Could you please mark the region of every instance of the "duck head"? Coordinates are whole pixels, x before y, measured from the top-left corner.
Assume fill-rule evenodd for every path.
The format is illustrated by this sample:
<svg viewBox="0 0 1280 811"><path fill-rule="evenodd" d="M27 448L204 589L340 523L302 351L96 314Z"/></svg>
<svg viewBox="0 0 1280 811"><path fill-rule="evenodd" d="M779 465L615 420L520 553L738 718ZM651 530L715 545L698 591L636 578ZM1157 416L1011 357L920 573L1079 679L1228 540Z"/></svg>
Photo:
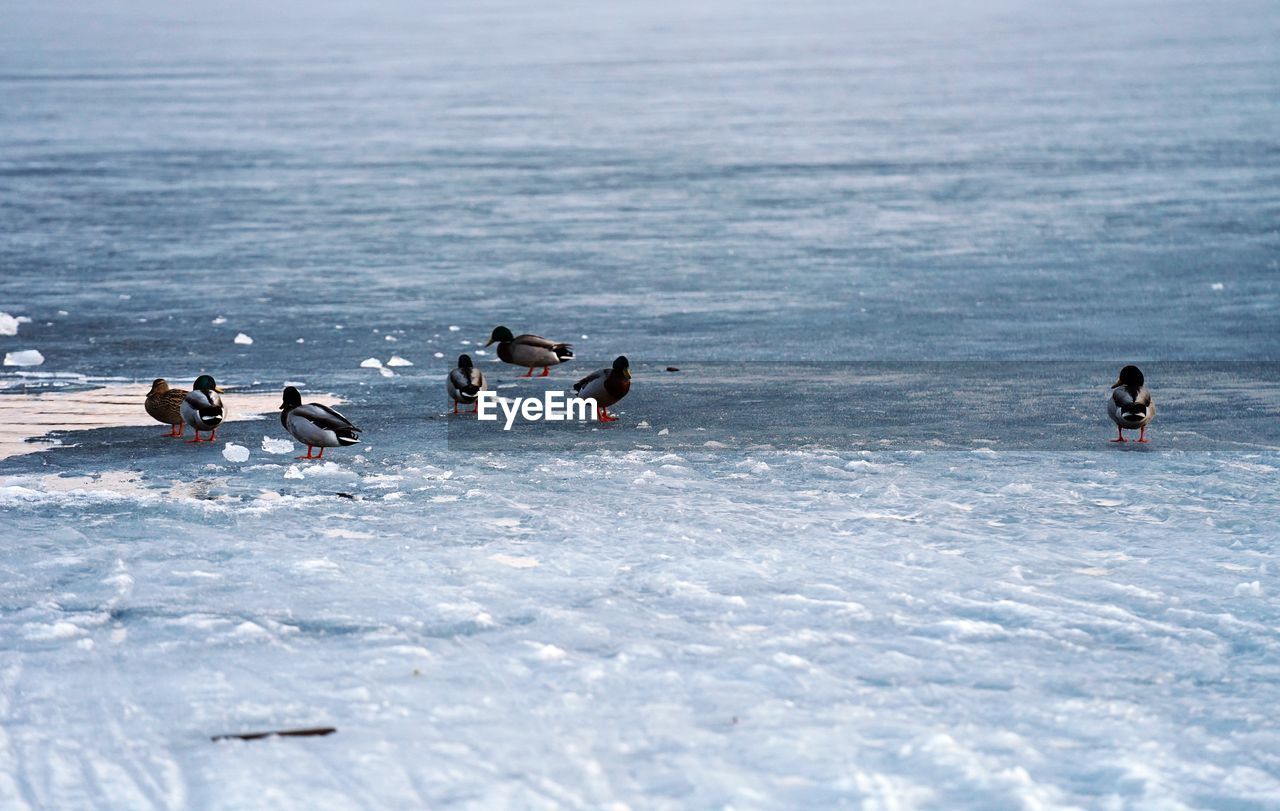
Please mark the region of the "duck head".
<svg viewBox="0 0 1280 811"><path fill-rule="evenodd" d="M469 355L463 354L458 357L458 368L465 371L470 371L473 367L473 362Z"/></svg>
<svg viewBox="0 0 1280 811"><path fill-rule="evenodd" d="M492 332L489 340L484 346L488 346L496 342L500 343L513 341L514 337L513 333L506 326L497 326Z"/></svg>
<svg viewBox="0 0 1280 811"><path fill-rule="evenodd" d="M209 375L200 375L194 382L193 389L199 391L215 391L220 393L224 391L221 387L218 387L213 377Z"/></svg>
<svg viewBox="0 0 1280 811"><path fill-rule="evenodd" d="M631 379L631 373L629 367L629 362L626 356L618 356L612 364L612 371L621 375L628 379Z"/></svg>
<svg viewBox="0 0 1280 811"><path fill-rule="evenodd" d="M279 408L283 411L288 411L301 405L301 399L300 392L294 386L289 386L283 389L283 400L282 404Z"/></svg>
<svg viewBox="0 0 1280 811"><path fill-rule="evenodd" d="M158 378L153 381L149 395L154 395L162 393L169 390L170 387L164 378Z"/></svg>
<svg viewBox="0 0 1280 811"><path fill-rule="evenodd" d="M1139 368L1133 365L1126 365L1120 372L1118 378L1111 388L1114 389L1122 386L1136 390L1141 388L1144 384L1144 378L1143 374Z"/></svg>

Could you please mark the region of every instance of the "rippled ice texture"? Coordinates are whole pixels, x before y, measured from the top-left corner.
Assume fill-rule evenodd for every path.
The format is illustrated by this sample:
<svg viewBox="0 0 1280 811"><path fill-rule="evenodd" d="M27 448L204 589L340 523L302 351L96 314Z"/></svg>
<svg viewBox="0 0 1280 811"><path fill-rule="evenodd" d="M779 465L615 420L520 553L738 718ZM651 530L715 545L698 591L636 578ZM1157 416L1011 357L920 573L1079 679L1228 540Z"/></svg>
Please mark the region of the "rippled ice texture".
<svg viewBox="0 0 1280 811"><path fill-rule="evenodd" d="M655 366L696 360L1275 360L1280 353L1280 10L1273 3L7 4L0 29L0 311L28 318L0 351L40 350L37 373L0 372L5 392L105 377L188 381L208 369L224 384L264 392L290 381L346 399L367 444L322 464L294 464L273 420L227 424L248 461L159 438L162 428L102 429L61 438L68 447L0 462L0 806L7 808L1272 807L1280 802L1279 459L1273 447L1190 453L1154 445L1067 452L869 452L838 442L674 450L646 440L661 429L697 430L677 385L638 378L607 446L561 453L449 450L441 379L497 322L574 342L584 360L554 376L560 385L620 352ZM770 376L744 373L742 400L714 423L748 427L789 416L759 410ZM210 743L210 735L294 726L336 725L329 738Z"/></svg>

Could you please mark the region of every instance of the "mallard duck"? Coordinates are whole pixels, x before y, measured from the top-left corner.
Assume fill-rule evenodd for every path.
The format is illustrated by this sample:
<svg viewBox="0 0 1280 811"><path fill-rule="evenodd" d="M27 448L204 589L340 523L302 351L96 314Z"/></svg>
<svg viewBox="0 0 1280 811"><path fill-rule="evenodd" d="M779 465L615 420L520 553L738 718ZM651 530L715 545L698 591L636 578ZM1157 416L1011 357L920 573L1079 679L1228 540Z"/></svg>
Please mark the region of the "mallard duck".
<svg viewBox="0 0 1280 811"><path fill-rule="evenodd" d="M505 326L498 326L492 332L486 347L497 342L497 355L503 361L516 366L527 367L529 371L522 377L531 377L535 368L541 367L543 371L540 376L548 376L550 367L561 363L574 357L571 344L557 343L536 335L528 334L516 336Z"/></svg>
<svg viewBox="0 0 1280 811"><path fill-rule="evenodd" d="M281 423L292 436L308 446L307 455L295 457L299 459L321 459L325 447L346 447L359 443L358 434L361 430L342 415L330 407L318 403L302 404L299 390L289 385L283 391L283 401L281 407ZM318 447L321 451L313 456L312 447Z"/></svg>
<svg viewBox="0 0 1280 811"><path fill-rule="evenodd" d="M181 410L182 402L188 394L187 390L170 388L166 380L158 377L153 383L145 401L145 411L157 421L170 426L170 432L161 436L169 438L181 437L184 433L186 425Z"/></svg>
<svg viewBox="0 0 1280 811"><path fill-rule="evenodd" d="M453 413L458 414L458 404L476 404L478 397L478 393L486 389L486 381L483 372L475 367L469 355L463 354L458 359L458 366L448 374L446 382L447 393L453 402Z"/></svg>
<svg viewBox="0 0 1280 811"><path fill-rule="evenodd" d="M574 384L573 388L582 399L590 398L596 401L598 412L598 419L603 422L615 421L619 418L608 416L607 407L614 405L629 393L631 378L628 359L624 356L619 356L613 363L611 368L597 370Z"/></svg>
<svg viewBox="0 0 1280 811"><path fill-rule="evenodd" d="M1122 430L1140 429L1140 435L1136 442L1146 443L1145 428L1154 417L1156 409L1151 394L1145 387L1143 373L1135 365L1127 365L1120 372L1117 380L1112 386L1112 392L1108 402L1108 414L1117 427L1117 438L1111 442L1126 442Z"/></svg>
<svg viewBox="0 0 1280 811"><path fill-rule="evenodd" d="M180 412L184 422L195 429L195 438L188 443L212 442L216 441L216 430L224 420L225 414L220 394L223 390L217 386L213 377L209 375L201 375L194 382L192 391L186 394L180 406ZM202 440L199 433L203 430L212 432L208 440Z"/></svg>

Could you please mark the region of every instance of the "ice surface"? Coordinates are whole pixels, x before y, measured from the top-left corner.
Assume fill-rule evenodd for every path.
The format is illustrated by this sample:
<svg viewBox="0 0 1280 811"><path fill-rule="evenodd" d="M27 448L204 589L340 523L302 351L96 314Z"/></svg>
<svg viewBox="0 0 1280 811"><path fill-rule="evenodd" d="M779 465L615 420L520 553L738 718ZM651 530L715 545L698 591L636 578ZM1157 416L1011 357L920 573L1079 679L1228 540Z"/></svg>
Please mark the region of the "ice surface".
<svg viewBox="0 0 1280 811"><path fill-rule="evenodd" d="M1034 364L1018 366L999 402L1025 407L985 416L979 451L940 449L891 418L904 399L937 414L938 378L902 388L806 374L820 361L1085 360L1102 364L1280 358L1280 261L1275 232L1277 13L1275 3L801 3L459 4L438 15L401 2L239 10L143 1L82 14L60 4L28 4L5 23L0 210L0 303L31 313L70 313L20 329L50 360L0 374L0 430L63 443L0 460L0 712L0 806L18 808L1271 808L1280 792L1277 452L1232 422L1236 403L1261 427L1269 400L1242 382L1160 374L1154 447L1111 448L1098 402L1110 380L1043 384ZM442 383L463 338L481 342L497 323L562 339L590 334L592 354L532 382L501 362L483 364L492 386L514 396L559 387L625 353L640 372L616 422L564 444L519 451L459 446ZM279 387L296 379L342 396L365 441L310 463L266 452L232 464L223 449L279 437ZM188 383L204 370L228 386L229 420L212 446L164 438L139 397L156 375ZM339 728L330 738L211 742L210 735L318 724ZM386 335L420 365L375 378L359 362L386 354ZM1067 450L1011 450L1027 434L1082 442ZM227 346L228 324L256 336L254 353ZM874 424L885 432L841 437L831 426Z"/></svg>
<svg viewBox="0 0 1280 811"><path fill-rule="evenodd" d="M244 446L232 443L228 443L223 449L222 454L228 461L240 463L247 461L250 457L250 452L248 448Z"/></svg>
<svg viewBox="0 0 1280 811"><path fill-rule="evenodd" d="M281 454L290 453L295 449L292 441L264 436L261 444L261 448L264 452L272 454Z"/></svg>
<svg viewBox="0 0 1280 811"><path fill-rule="evenodd" d="M0 336L14 336L18 334L19 323L18 319L5 312L0 312Z"/></svg>
<svg viewBox="0 0 1280 811"><path fill-rule="evenodd" d="M234 343L242 345L250 345L254 342L251 337L244 333L238 333L234 339Z"/></svg>
<svg viewBox="0 0 1280 811"><path fill-rule="evenodd" d="M33 349L22 350L6 353L4 359L4 366L35 366L42 365L45 359L40 351Z"/></svg>
<svg viewBox="0 0 1280 811"><path fill-rule="evenodd" d="M415 365L410 361L397 355L393 355L387 362L386 365L396 367L411 366Z"/></svg>

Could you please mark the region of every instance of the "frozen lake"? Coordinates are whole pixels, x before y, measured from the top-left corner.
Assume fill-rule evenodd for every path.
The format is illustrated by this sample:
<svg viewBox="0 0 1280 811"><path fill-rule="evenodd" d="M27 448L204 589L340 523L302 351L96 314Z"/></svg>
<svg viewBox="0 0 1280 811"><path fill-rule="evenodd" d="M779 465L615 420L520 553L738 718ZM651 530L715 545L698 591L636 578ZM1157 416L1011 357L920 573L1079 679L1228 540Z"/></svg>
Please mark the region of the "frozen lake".
<svg viewBox="0 0 1280 811"><path fill-rule="evenodd" d="M39 352L39 365L0 367L0 808L1147 808L1280 806L1280 583L1280 93L1280 8L1273 3L913 3L516 3L224 6L146 2L6 4L0 40L0 314L0 354ZM637 373L619 422L593 430L499 433L445 415L444 374L467 351L507 396L562 387L625 352ZM158 375L184 386L209 371L238 413L211 447L163 440L138 395ZM366 441L309 466L282 449L272 401L286 381L341 402ZM1140 362L1161 408L1148 446L1112 446L1103 403L1120 364ZM581 359L524 382L481 347L497 323L573 343ZM210 742L214 734L335 725L330 737Z"/></svg>

